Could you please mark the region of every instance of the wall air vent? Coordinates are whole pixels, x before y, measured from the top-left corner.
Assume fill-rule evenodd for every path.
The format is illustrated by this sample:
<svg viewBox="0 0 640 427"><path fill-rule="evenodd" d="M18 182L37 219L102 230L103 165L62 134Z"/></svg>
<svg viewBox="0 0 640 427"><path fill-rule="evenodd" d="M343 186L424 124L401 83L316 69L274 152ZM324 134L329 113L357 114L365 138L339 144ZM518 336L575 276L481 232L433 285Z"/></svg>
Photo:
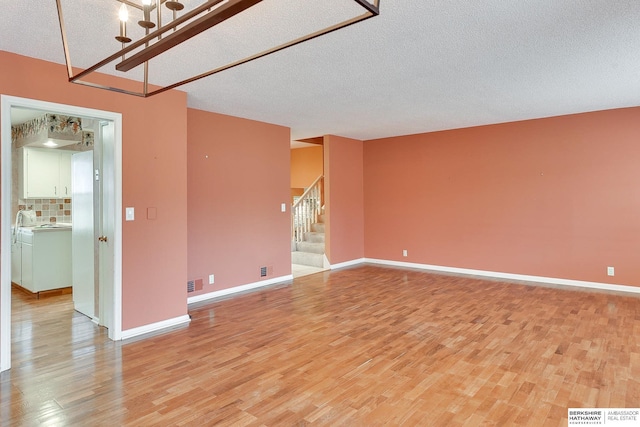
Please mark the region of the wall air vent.
<svg viewBox="0 0 640 427"><path fill-rule="evenodd" d="M194 279L196 280L191 280L187 282L187 292L190 293L195 291L199 291L203 289L203 280L201 279Z"/></svg>
<svg viewBox="0 0 640 427"><path fill-rule="evenodd" d="M260 277L266 277L267 275L267 267L265 266L266 267L261 267L260 270Z"/></svg>

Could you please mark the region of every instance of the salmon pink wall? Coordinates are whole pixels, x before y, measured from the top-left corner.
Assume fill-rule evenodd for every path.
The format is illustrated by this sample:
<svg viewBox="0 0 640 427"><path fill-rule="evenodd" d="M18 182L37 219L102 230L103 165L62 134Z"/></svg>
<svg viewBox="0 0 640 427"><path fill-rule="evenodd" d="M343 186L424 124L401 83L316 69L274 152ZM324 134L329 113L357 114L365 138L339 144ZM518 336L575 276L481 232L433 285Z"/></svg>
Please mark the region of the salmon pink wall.
<svg viewBox="0 0 640 427"><path fill-rule="evenodd" d="M122 177L123 207L136 207L136 221L123 222L123 263L122 326L124 330L185 315L187 311L186 298L187 255L186 210L186 136L187 132L186 95L182 92L172 91L146 99L68 83L65 66L0 51L0 93L8 95L121 113L123 118ZM157 220L146 220L147 207L156 207Z"/></svg>
<svg viewBox="0 0 640 427"><path fill-rule="evenodd" d="M364 257L364 216L363 193L363 141L329 135L324 137L325 193L325 213L326 227L325 236L326 240L325 250L330 263L336 264L360 259Z"/></svg>
<svg viewBox="0 0 640 427"><path fill-rule="evenodd" d="M190 279L204 279L204 289L189 295L195 295L290 275L291 271L291 222L289 202L290 198L290 130L285 127L192 109L188 109L188 275ZM260 278L260 269L268 266L268 275ZM215 274L215 284L208 285L209 274ZM281 212L282 202L287 206L286 212Z"/></svg>
<svg viewBox="0 0 640 427"><path fill-rule="evenodd" d="M290 163L291 173L291 188L308 188L319 176L323 174L323 147L319 145L311 147L291 149L291 159Z"/></svg>
<svg viewBox="0 0 640 427"><path fill-rule="evenodd" d="M640 286L640 264L637 260L640 243L640 166L640 108L629 108L441 132L366 141L364 145L365 219L365 255L370 258L529 275ZM615 266L615 277L607 276L607 266ZM408 257L402 257L402 249L408 249Z"/></svg>

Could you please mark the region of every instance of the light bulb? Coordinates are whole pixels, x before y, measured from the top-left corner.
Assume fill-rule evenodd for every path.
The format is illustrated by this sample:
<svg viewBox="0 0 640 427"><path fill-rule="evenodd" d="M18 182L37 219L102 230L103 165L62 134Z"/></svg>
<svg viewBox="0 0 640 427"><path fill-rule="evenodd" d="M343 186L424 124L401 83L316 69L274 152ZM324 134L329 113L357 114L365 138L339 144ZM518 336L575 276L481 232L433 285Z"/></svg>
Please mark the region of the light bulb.
<svg viewBox="0 0 640 427"><path fill-rule="evenodd" d="M128 20L128 11L126 6L123 2L119 10L119 17L120 21L125 22Z"/></svg>
<svg viewBox="0 0 640 427"><path fill-rule="evenodd" d="M151 21L150 14L152 7L152 0L142 0L143 14L143 20L137 22L139 25L148 30L157 26Z"/></svg>
<svg viewBox="0 0 640 427"><path fill-rule="evenodd" d="M128 11L125 3L122 3L119 10L120 30L119 36L114 37L120 42L123 43L128 43L132 41L126 34L126 22L128 19Z"/></svg>

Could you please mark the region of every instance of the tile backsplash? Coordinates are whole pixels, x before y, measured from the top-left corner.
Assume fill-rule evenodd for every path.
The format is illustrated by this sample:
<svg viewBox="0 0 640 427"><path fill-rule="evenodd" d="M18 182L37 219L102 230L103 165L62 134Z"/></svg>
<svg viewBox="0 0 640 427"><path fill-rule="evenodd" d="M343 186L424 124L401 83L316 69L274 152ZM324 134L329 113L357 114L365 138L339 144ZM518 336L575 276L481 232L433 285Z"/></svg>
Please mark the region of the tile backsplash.
<svg viewBox="0 0 640 427"><path fill-rule="evenodd" d="M62 199L19 199L19 209L30 209L36 211L37 223L53 223L57 222L70 223L72 222L71 213L71 198L66 198Z"/></svg>

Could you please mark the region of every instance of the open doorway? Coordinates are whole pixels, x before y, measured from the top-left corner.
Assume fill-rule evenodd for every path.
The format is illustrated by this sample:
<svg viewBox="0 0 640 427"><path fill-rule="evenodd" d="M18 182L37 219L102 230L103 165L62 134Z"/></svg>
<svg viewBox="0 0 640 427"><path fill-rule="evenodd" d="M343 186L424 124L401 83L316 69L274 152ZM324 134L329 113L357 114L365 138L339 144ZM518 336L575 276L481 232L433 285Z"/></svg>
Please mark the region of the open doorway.
<svg viewBox="0 0 640 427"><path fill-rule="evenodd" d="M78 162L86 177L84 182L93 188L98 181L98 192L89 202L83 201L84 205L93 207L96 220L91 227L83 226L91 229L89 247L95 247L90 256L95 263L95 268L88 274L95 274L91 286L81 293L85 314L97 323L108 328L109 338L113 340L121 340L121 269L122 261L121 228L121 170L122 118L120 114L98 110L2 95L0 117L2 125L1 146L1 201L2 205L0 243L1 260L0 307L0 372L11 367L11 330L12 226L16 201L12 196L18 187L14 181L16 167L16 156L12 156L12 128L11 121L12 111L45 113L78 117L90 123L96 138L100 141L100 150L89 163L85 160ZM67 206L62 206L62 224L68 219L72 229L72 215L67 215ZM99 243L94 244L94 235L99 237ZM64 197L63 204L67 199L71 205L70 198ZM41 218L40 223L49 225Z"/></svg>
<svg viewBox="0 0 640 427"><path fill-rule="evenodd" d="M323 137L292 142L290 159L291 185L292 239L291 249L292 259L292 274L294 278L316 273L326 270L329 266L325 253L324 177L324 156Z"/></svg>

